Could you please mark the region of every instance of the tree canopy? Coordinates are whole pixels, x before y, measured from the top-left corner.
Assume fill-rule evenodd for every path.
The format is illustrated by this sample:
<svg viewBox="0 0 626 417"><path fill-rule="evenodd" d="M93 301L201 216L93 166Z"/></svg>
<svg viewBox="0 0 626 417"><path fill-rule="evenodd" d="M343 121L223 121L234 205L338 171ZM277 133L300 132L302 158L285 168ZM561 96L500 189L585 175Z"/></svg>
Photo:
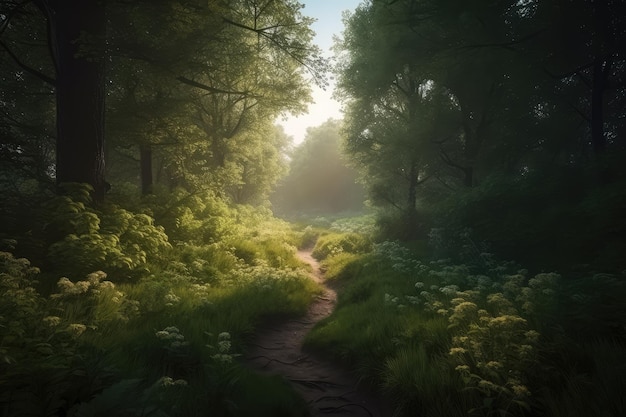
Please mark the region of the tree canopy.
<svg viewBox="0 0 626 417"><path fill-rule="evenodd" d="M96 200L102 200L110 184L104 179L107 174L114 180L140 178L143 192L149 194L155 181L166 186L183 186L189 189L211 186L219 193L256 202L267 197L269 184L275 182L281 170L268 169L279 162L284 143L273 141L281 135L271 130L278 114L302 112L310 98L309 80L324 84L326 64L312 42L311 19L300 14L302 5L295 1L247 0L231 2L212 1L202 4L192 1L173 1L105 2L91 0L71 3L56 1L1 2L3 78L9 86L2 102L3 120L9 143L33 130L26 115L45 105L46 118L47 134L54 145L54 152L43 146L33 152L40 163L38 176L58 182L81 182L91 184ZM270 175L269 179L255 178L260 190L241 193L241 188L252 171L257 175ZM7 160L23 159L21 146L3 148ZM251 154L264 155L264 163L250 158ZM44 93L47 100L27 99ZM105 160L113 167L107 172Z"/></svg>
<svg viewBox="0 0 626 417"><path fill-rule="evenodd" d="M345 18L346 30L335 46L338 57L338 95L346 103L346 150L366 174L371 200L402 221L412 224L410 236L424 236L435 225L472 227L477 234L513 255L515 251L532 256L536 242L554 238L587 259L606 254L604 248L623 238L624 223L615 217L592 232L580 230L591 210L601 210L606 201L597 197L605 193L613 196L615 205L625 197L613 194L625 181L624 161L625 56L622 46L626 41L624 4L612 1L588 2L511 1L469 2L415 0L375 0L363 2L357 10ZM592 242L574 248L567 230L580 232ZM567 211L567 221L559 211Z"/></svg>

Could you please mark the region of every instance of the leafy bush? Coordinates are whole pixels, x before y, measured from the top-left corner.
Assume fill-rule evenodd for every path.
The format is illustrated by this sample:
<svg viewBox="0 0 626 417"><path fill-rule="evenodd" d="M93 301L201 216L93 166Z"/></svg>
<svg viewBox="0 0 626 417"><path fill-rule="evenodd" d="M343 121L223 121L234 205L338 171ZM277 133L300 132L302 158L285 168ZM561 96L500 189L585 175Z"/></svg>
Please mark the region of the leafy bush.
<svg viewBox="0 0 626 417"><path fill-rule="evenodd" d="M173 243L202 244L216 243L233 234L237 229L236 217L232 208L224 201L209 191L200 191L192 193L180 188L171 191L169 190L154 194L147 203L153 212L157 223L164 228Z"/></svg>
<svg viewBox="0 0 626 417"><path fill-rule="evenodd" d="M319 237L314 248L312 253L315 258L319 260L323 260L329 256L344 252L353 253L364 253L370 250L371 244L369 240L365 236L355 233L345 233L341 234L337 233L330 233Z"/></svg>
<svg viewBox="0 0 626 417"><path fill-rule="evenodd" d="M44 208L49 219L45 227L50 245L48 252L48 258L59 274L74 277L81 277L96 270L105 270L116 278L126 278L145 267L148 262L155 262L163 258L163 253L171 247L163 228L154 224L154 220L149 215L132 213L113 205L101 211L92 207L88 187L76 186L71 195L58 196L47 203Z"/></svg>
<svg viewBox="0 0 626 417"><path fill-rule="evenodd" d="M193 223L201 217L196 214L182 222L190 227L179 230L181 236L187 234L195 240L171 247L162 227L154 225L147 209L140 215L111 205L95 208L91 206L87 187L77 186L69 195L55 198L44 207L53 218L42 217L43 242L52 242L50 268L43 286L36 281L38 272L26 259L17 259L7 253L0 253L0 325L4 331L0 335L0 415L117 415L138 416L153 412L176 416L198 415L208 409L224 415L271 415L275 412L304 415L306 407L283 382L244 371L234 359L243 349L255 326L266 315L303 314L319 289L294 257L298 236L285 222L273 221L266 210L255 211L248 207L226 210L207 222ZM206 244L201 230L212 221L235 228L215 230L222 240ZM67 271L68 275L57 280L57 286L44 296L37 289L51 286L56 271ZM244 253L240 249L248 249L246 262L236 256ZM108 272L91 272L100 266ZM119 280L127 276L137 277L132 280Z"/></svg>
<svg viewBox="0 0 626 417"><path fill-rule="evenodd" d="M5 415L58 415L67 411L68 404L93 394L90 388L97 389L98 381L89 379L100 373L95 367L87 371L86 364L88 354L81 344L82 335L87 329L82 317L77 317L70 313L72 306L58 303L53 297L47 299L37 292L35 277L40 272L25 259L16 259L10 253L0 252L0 342L0 411ZM106 377L102 373L97 377Z"/></svg>

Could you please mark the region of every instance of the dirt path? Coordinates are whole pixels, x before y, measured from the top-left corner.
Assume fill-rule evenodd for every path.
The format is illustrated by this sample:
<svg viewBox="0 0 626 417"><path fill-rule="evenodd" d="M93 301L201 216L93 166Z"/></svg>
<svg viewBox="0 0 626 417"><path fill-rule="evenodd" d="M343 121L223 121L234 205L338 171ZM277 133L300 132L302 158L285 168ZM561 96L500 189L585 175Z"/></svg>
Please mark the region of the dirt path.
<svg viewBox="0 0 626 417"><path fill-rule="evenodd" d="M302 347L304 338L317 322L330 315L336 303L336 292L323 284L322 273L318 262L311 255L311 250L298 251L298 257L312 266L311 278L325 286L324 293L315 300L304 317L282 321L262 328L246 356L247 363L255 369L264 372L281 375L291 382L304 399L308 402L312 416L355 416L382 417L390 414L386 412L375 394L358 385L355 377L347 370L342 369L310 352L303 352Z"/></svg>

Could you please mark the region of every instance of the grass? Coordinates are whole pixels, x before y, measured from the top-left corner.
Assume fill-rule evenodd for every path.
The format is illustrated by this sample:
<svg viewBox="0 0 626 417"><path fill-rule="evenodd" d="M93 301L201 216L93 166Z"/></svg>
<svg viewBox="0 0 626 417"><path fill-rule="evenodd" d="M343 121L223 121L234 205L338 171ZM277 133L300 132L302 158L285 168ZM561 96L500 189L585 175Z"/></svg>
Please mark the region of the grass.
<svg viewBox="0 0 626 417"><path fill-rule="evenodd" d="M254 336L255 326L268 316L302 315L321 288L306 277L306 270L293 252L317 239L315 253L322 262L327 281L338 290L338 305L331 316L321 321L306 338L304 345L355 369L360 378L377 386L396 406L397 416L424 415L435 417L468 415L544 416L624 416L624 369L623 302L626 287L619 277L600 274L562 286L547 286L551 273L530 279L521 272L502 272L500 277L472 276L468 267L441 262L426 265L415 259L414 253L429 253L421 241L409 249L391 241L375 245L353 230L360 222L343 221L332 231L306 226L296 228L258 216L240 220L237 230L219 242L208 244L180 244L167 252L165 261L148 265L137 280L117 282L114 287L101 281L80 292L81 284L65 283L67 295L37 294L33 270L21 260L3 257L0 284L7 290L0 320L7 332L0 341L0 402L3 415L115 414L133 417L159 411L171 416L241 416L306 415L306 406L282 379L258 375L242 367L238 359ZM527 327L514 319L526 309L530 325L541 322L539 346L521 345ZM474 305L477 319L453 328L452 312L461 316L463 304ZM526 385L533 396L521 400L510 393ZM453 297L469 297L456 303L444 293L457 285ZM526 358L514 356L523 348L533 353ZM69 332L71 325L83 326L82 334ZM453 358L451 349L465 352ZM484 290L471 290L480 283ZM512 378L528 378L519 383Z"/></svg>
<svg viewBox="0 0 626 417"><path fill-rule="evenodd" d="M338 291L338 305L332 315L318 324L304 341L307 346L355 369L359 377L379 386L394 406L397 416L426 415L436 417L460 416L468 414L514 416L542 415L555 417L593 415L612 417L624 415L624 373L625 344L620 332L615 333L613 338L606 338L606 330L613 327L623 311L620 303L601 304L599 300L612 300L625 289L617 278L597 274L586 281L586 287L601 282L592 292L581 292L580 285L558 286L558 274L541 274L525 278L525 272L507 272L510 263L504 263L480 275L468 266L439 261L427 266L411 258L413 252L426 253L421 243L409 250L391 242L375 245L371 253L355 253L347 250L323 253L326 277ZM464 327L451 327L463 314L463 305L475 305L479 315ZM581 335L573 331L577 322L596 330L587 332L586 336L597 335L594 342L580 341ZM347 237L329 233L329 239L317 244L322 248ZM566 310L560 307L575 302L582 305ZM593 316L581 310L595 311L600 309L604 313ZM542 323L538 334L532 323ZM535 343L533 334L542 336ZM559 287L563 292L552 291Z"/></svg>
<svg viewBox="0 0 626 417"><path fill-rule="evenodd" d="M6 363L0 364L0 414L13 415L123 415L131 417L148 414L176 416L243 416L306 415L306 406L287 383L279 378L259 375L246 369L239 361L253 337L256 326L267 316L296 316L304 313L320 287L308 278L306 270L294 254L303 233L291 229L283 222L273 222L260 218L255 220L256 229L245 229L223 241L210 244L179 244L165 255L168 260L146 266L144 275L136 281L90 284L86 277L83 284L65 282L66 291L56 287L48 292L62 294L58 296L37 294L25 263L9 258L0 267L10 269L0 279L13 287L18 282L29 289L18 294L30 316L16 316L15 327L22 321L23 329L15 328L15 335L28 331L29 338L3 338L0 352ZM71 334L68 325L76 325L76 334ZM20 361L22 357L29 357L28 363Z"/></svg>

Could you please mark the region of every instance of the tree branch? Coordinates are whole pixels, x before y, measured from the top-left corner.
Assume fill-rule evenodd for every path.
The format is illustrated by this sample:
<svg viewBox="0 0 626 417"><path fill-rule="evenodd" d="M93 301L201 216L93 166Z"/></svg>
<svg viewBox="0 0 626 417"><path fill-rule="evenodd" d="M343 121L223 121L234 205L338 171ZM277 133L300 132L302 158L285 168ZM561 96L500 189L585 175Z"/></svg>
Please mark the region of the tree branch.
<svg viewBox="0 0 626 417"><path fill-rule="evenodd" d="M183 83L212 93L221 94L233 94L237 95L250 96L250 92L244 91L233 91L225 90L217 88L195 81L183 76L179 76L175 79Z"/></svg>
<svg viewBox="0 0 626 417"><path fill-rule="evenodd" d="M9 12L5 15L5 18L0 26L0 36L1 36L9 25L13 17L23 8L29 3L33 1L34 0L25 0L18 4Z"/></svg>
<svg viewBox="0 0 626 417"><path fill-rule="evenodd" d="M21 68L26 72L53 86L56 86L56 80L29 66L23 63L9 48L4 42L0 40L0 45L20 68Z"/></svg>
<svg viewBox="0 0 626 417"><path fill-rule="evenodd" d="M544 32L548 31L548 27L535 32L531 33L520 38L511 40L506 42L499 42L479 44L472 44L460 46L459 49L463 49L482 48L496 47L513 50L515 45L520 44L540 35Z"/></svg>
<svg viewBox="0 0 626 417"><path fill-rule="evenodd" d="M444 163L445 163L450 166L458 169L464 172L468 171L468 167L465 167L454 162L445 151L441 150L440 151L440 156Z"/></svg>

